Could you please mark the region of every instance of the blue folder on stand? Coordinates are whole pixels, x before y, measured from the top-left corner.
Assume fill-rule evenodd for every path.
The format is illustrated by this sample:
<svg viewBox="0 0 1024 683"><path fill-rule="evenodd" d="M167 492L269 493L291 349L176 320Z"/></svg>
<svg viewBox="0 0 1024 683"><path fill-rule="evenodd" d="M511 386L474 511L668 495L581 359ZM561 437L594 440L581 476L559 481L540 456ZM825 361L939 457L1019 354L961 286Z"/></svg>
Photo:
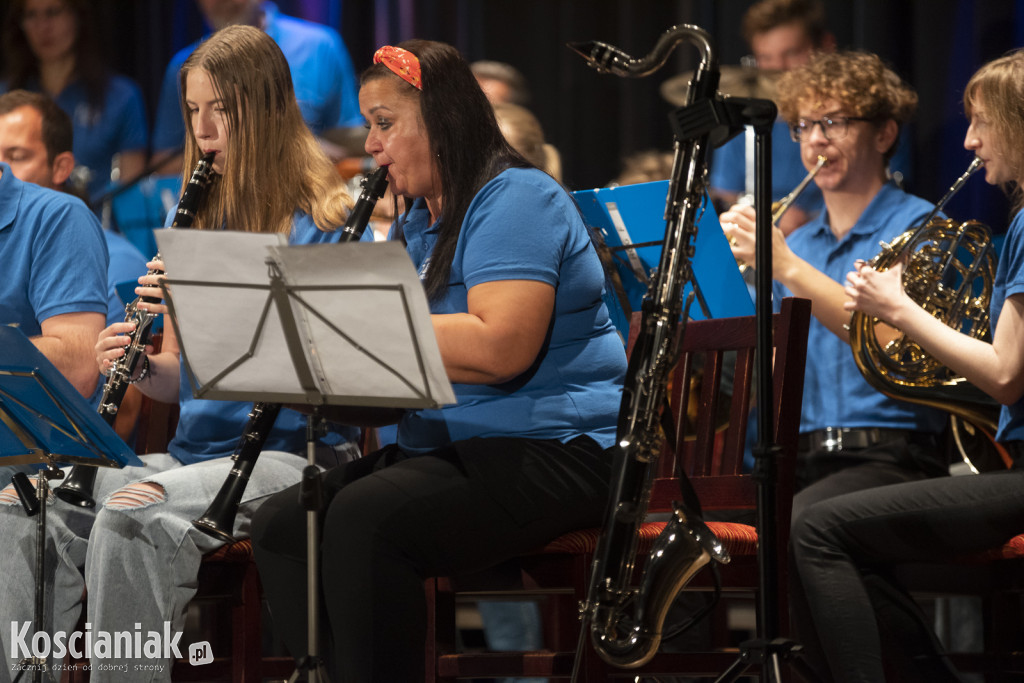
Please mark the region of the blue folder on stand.
<svg viewBox="0 0 1024 683"><path fill-rule="evenodd" d="M641 302L659 262L666 229L665 210L669 180L574 192L574 196L587 222L602 233L605 243L612 251L616 270L631 310L640 310ZM708 309L707 317L696 300L689 310L691 319L734 317L754 314L754 304L710 201L706 201L699 212L692 264L695 279ZM694 285L686 282L683 293L684 302Z"/></svg>
<svg viewBox="0 0 1024 683"><path fill-rule="evenodd" d="M141 466L142 462L96 411L18 328L0 325L0 447L0 465L30 464L47 462L119 467L130 465Z"/></svg>

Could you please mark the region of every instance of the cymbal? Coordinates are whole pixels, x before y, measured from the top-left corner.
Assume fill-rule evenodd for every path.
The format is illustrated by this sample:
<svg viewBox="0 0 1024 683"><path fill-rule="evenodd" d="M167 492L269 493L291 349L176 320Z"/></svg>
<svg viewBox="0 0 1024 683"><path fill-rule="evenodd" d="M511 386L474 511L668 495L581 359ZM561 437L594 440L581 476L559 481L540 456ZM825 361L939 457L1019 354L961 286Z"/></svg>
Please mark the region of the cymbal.
<svg viewBox="0 0 1024 683"><path fill-rule="evenodd" d="M775 99L775 83L780 72L761 69L754 67L725 65L720 68L719 93L732 96L765 99ZM685 104L690 81L693 77L694 72L685 72L663 82L660 87L661 96L674 106L681 106Z"/></svg>

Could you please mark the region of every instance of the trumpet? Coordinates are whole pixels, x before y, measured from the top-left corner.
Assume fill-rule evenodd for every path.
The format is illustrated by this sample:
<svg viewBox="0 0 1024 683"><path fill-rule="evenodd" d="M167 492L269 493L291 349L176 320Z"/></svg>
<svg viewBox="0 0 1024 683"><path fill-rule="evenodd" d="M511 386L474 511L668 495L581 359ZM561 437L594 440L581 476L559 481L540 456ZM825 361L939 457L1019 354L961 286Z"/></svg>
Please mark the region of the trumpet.
<svg viewBox="0 0 1024 683"><path fill-rule="evenodd" d="M793 190L783 198L772 205L772 224L776 226L783 216L789 209L796 200L804 191L812 180L828 160L824 155L818 155L816 164Z"/></svg>
<svg viewBox="0 0 1024 683"><path fill-rule="evenodd" d="M819 155L815 166L810 170L796 187L784 197L772 204L772 224L776 226L784 215L808 186L811 181L828 161L827 157ZM752 267L738 260L737 262L741 273L744 273ZM730 245L735 244L734 240L730 238Z"/></svg>

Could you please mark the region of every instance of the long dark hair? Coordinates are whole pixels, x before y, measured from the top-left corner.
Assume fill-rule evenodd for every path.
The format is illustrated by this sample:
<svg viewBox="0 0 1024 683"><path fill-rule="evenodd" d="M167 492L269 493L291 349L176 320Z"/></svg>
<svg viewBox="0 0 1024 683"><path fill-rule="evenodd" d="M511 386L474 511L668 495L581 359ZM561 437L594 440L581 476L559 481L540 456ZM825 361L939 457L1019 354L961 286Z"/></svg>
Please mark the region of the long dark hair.
<svg viewBox="0 0 1024 683"><path fill-rule="evenodd" d="M362 74L361 84L380 78L393 78L419 97L421 113L429 140L431 153L437 161L441 182L442 203L438 240L431 255L424 285L428 298L435 300L441 297L447 287L456 246L466 212L477 192L488 182L508 167L529 168L534 167L510 146L499 129L493 110L463 57L451 46L444 43L422 40L409 40L397 45L417 56L422 70L422 93L403 81L382 64L373 65Z"/></svg>
<svg viewBox="0 0 1024 683"><path fill-rule="evenodd" d="M102 110L109 77L109 72L102 57L93 9L87 0L62 0L69 11L76 15L77 33L73 49L75 54L75 77L84 84L89 104L97 113ZM9 89L24 89L29 80L40 75L39 62L32 50L21 26L27 0L16 0L10 4L3 26L5 67L4 74Z"/></svg>

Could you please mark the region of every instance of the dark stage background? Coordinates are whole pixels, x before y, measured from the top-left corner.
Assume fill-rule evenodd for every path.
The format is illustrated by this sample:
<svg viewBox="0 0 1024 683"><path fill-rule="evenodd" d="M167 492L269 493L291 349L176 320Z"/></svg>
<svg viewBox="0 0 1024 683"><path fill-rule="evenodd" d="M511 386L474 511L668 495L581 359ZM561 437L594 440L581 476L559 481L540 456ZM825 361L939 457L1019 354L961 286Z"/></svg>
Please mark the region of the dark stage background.
<svg viewBox="0 0 1024 683"><path fill-rule="evenodd" d="M347 0L278 0L283 12L328 24L340 30L358 71L365 67L377 45L417 37L445 40L457 46L468 59L493 59L515 64L530 81L533 108L551 141L562 152L565 182L572 190L601 186L618 174L622 157L638 150L670 148L669 106L657 89L664 80L695 65L698 51L686 42L679 45L663 69L644 79L625 79L596 73L564 46L568 41L603 40L638 58L648 54L663 31L678 23L696 24L712 34L722 65L737 64L747 50L739 34L739 19L752 0ZM970 155L961 147L966 126L960 105L963 85L978 65L1024 43L1024 0L826 0L828 23L840 46L877 52L918 89L921 101L917 120L911 131L914 167L907 188L935 201L969 163ZM174 51L201 36L205 28L192 0L97 0L110 65L140 83L152 117L164 66ZM1007 221L1007 207L999 192L976 179L947 208L955 218L979 218L1001 232ZM10 0L0 0L0 10L5 12Z"/></svg>

